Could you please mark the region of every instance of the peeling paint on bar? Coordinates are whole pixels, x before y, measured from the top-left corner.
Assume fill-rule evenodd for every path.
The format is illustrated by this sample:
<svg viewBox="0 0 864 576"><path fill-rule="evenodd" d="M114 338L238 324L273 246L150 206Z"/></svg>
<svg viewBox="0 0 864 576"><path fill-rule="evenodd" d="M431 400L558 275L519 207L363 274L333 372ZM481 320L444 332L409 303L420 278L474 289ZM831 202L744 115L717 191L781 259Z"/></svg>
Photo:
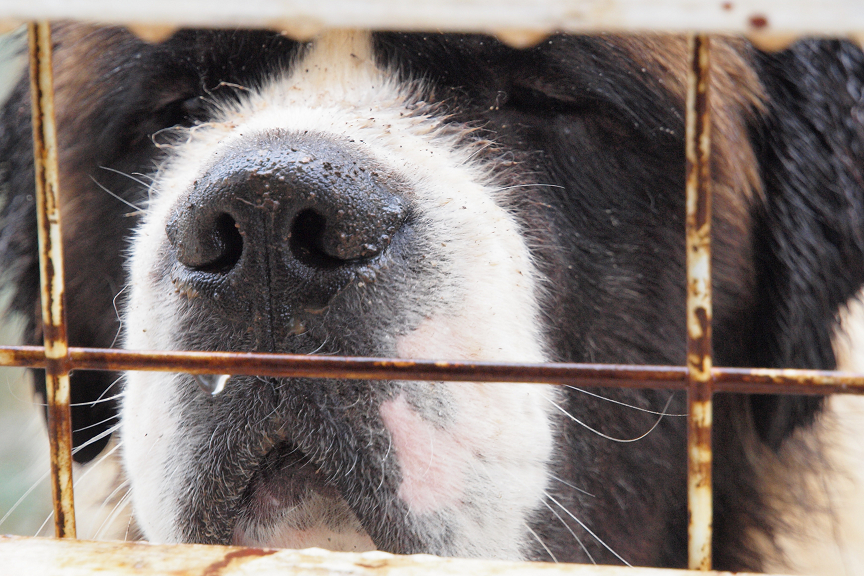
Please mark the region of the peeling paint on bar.
<svg viewBox="0 0 864 576"><path fill-rule="evenodd" d="M294 550L280 550L204 545L155 545L143 543L95 542L0 536L0 555L3 559L4 574L38 574L46 576L74 576L86 574L109 573L118 576L161 576L168 573L177 576L237 576L253 574L257 576L282 576L286 574L328 576L415 576L421 574L434 574L440 576L495 576L503 574L523 576L694 576L707 574L680 570L565 564L493 561L444 558L427 555L398 556L381 552L349 553L328 552L320 549ZM707 576L734 576L728 572L710 572ZM748 576L737 572L735 576Z"/></svg>
<svg viewBox="0 0 864 576"><path fill-rule="evenodd" d="M106 23L134 23L139 26L177 25L199 27L263 27L284 30L290 34L305 37L327 28L360 28L501 33L505 37L529 38L533 35L555 31L579 32L663 30L672 32L701 31L705 32L750 34L767 44L774 38L787 38L790 34L842 34L864 31L864 7L859 0L737 0L733 2L695 2L691 0L561 0L416 0L410 3L399 0L317 0L246 0L240 9L233 0L150 0L146 2L118 2L111 0L0 0L0 19L26 21L37 19L70 19Z"/></svg>
<svg viewBox="0 0 864 576"><path fill-rule="evenodd" d="M74 510L70 400L70 384L67 359L68 355L64 301L64 282L60 217L56 127L54 123L52 49L50 25L46 22L29 24L29 38L34 156L36 188L41 289L41 301L43 324L47 411L55 526L55 533L58 538L74 538L76 534Z"/></svg>
<svg viewBox="0 0 864 576"><path fill-rule="evenodd" d="M712 358L711 231L710 112L708 108L709 72L709 36L702 34L696 34L689 37L690 57L687 80L686 117L686 217L688 393L688 496L689 518L689 568L696 570L711 570L712 521L713 516L711 467L712 461L711 435L712 407Z"/></svg>

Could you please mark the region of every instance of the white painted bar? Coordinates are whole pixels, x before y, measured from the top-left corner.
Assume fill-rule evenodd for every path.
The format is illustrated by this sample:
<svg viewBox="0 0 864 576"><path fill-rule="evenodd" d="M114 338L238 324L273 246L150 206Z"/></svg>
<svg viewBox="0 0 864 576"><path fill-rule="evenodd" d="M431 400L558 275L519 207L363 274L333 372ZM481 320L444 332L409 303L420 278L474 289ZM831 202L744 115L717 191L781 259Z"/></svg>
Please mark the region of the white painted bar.
<svg viewBox="0 0 864 576"><path fill-rule="evenodd" d="M517 30L520 34L558 30L576 32L605 31L645 31L649 30L779 34L817 34L840 35L864 31L864 1L860 0L364 0L146 0L133 1L97 0L0 0L0 20L21 22L38 19L72 19L91 22L220 27L254 26L288 30L309 35L322 28L370 28L375 29L477 31L497 33Z"/></svg>
<svg viewBox="0 0 864 576"><path fill-rule="evenodd" d="M283 576L287 574L310 576L459 576L467 574L474 576L629 576L748 576L742 573L711 572L566 564L490 561L441 558L427 555L399 556L381 552L351 553L328 552L320 549L296 550L266 550L236 547L193 545L157 545L127 542L95 542L0 536L0 570L4 574L37 574L41 576L91 576L95 574L109 574L115 576L162 576L168 574L176 576Z"/></svg>

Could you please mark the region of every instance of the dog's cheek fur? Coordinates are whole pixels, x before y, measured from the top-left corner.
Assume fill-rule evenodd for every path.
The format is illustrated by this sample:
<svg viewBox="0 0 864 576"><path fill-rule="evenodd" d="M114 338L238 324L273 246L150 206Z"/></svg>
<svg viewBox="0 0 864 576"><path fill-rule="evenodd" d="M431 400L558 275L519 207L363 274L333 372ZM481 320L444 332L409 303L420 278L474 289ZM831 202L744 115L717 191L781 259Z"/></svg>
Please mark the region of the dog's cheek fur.
<svg viewBox="0 0 864 576"><path fill-rule="evenodd" d="M181 542L182 533L177 524L177 511L179 507L175 493L163 489L164 484L181 485L188 481L188 470L182 461L177 462L176 455L188 440L182 419L184 414L175 410L153 410L156 406L177 405L176 375L130 373L126 380L126 390L122 404L123 414L121 435L124 440L123 461L127 477L134 480L135 485L131 492L136 523L148 540L155 542Z"/></svg>

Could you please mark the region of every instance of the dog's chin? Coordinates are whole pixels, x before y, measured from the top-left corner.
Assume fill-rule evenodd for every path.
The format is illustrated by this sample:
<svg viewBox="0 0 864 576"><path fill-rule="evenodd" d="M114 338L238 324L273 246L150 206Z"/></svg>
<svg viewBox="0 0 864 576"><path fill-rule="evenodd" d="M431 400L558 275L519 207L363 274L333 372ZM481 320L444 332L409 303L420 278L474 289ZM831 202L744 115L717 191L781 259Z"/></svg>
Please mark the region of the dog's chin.
<svg viewBox="0 0 864 576"><path fill-rule="evenodd" d="M290 444L282 444L267 454L249 484L242 498L241 511L233 534L233 543L237 545L296 549L318 547L339 551L369 551L377 548L337 489L329 483L325 477L306 456Z"/></svg>

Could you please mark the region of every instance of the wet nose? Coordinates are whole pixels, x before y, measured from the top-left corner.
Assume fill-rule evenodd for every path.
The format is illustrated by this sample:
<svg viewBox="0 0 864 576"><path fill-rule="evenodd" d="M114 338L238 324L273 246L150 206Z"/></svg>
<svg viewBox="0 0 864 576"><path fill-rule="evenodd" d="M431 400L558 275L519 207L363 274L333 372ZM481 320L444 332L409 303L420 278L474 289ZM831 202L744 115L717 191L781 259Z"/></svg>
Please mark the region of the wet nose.
<svg viewBox="0 0 864 576"><path fill-rule="evenodd" d="M175 261L187 271L186 279L198 295L222 301L221 307L245 315L292 315L301 310L320 309L350 283L359 269L373 270L407 217L398 179L388 173L351 142L340 142L322 135L273 132L242 140L224 148L173 209L165 228Z"/></svg>

